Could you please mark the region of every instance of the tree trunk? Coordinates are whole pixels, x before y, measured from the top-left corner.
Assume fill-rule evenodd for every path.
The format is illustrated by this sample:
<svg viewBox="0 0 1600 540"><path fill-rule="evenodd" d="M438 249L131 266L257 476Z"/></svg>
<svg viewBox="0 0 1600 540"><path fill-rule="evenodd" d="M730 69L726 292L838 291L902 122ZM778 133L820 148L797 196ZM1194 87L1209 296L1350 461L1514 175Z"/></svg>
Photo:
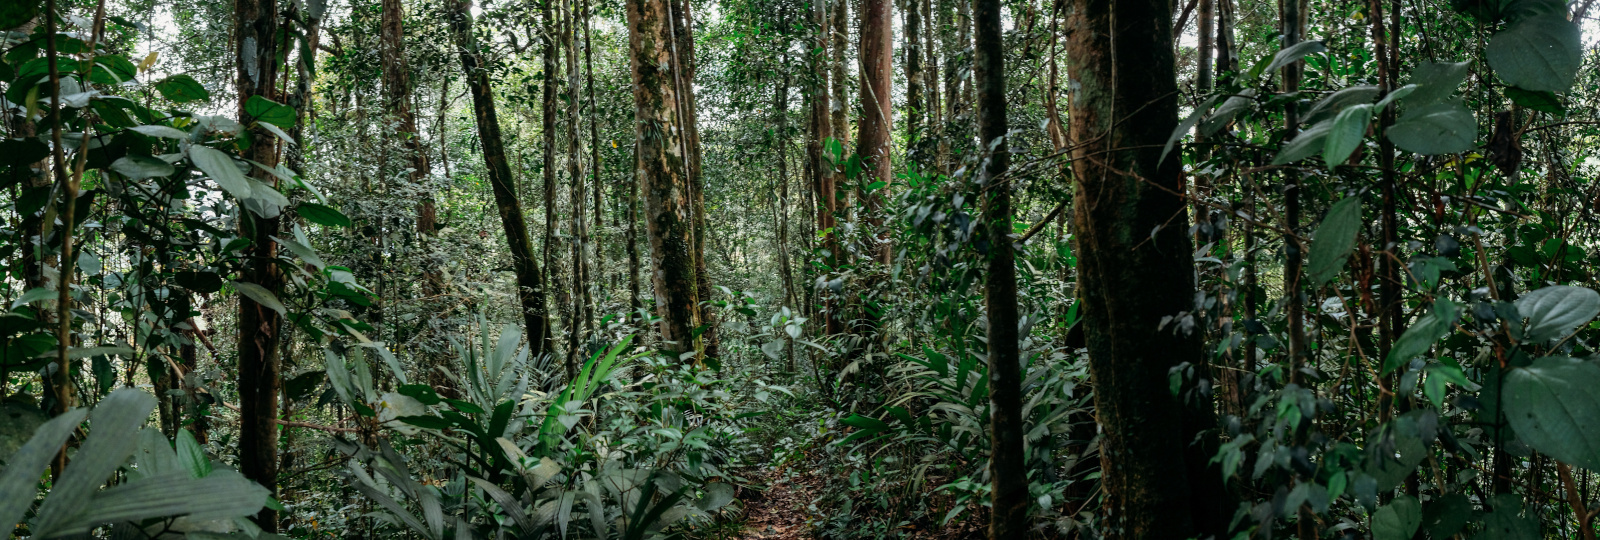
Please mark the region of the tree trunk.
<svg viewBox="0 0 1600 540"><path fill-rule="evenodd" d="M944 137L945 122L942 107L939 60L941 47L937 45L942 34L936 30L935 21L935 5L932 0L923 0L925 31L923 38L926 45L923 56L927 63L924 69L924 77L926 94L924 111L928 116L928 132L934 141L924 146L933 148L933 164L929 169L930 173L945 174L944 164L947 158L948 147Z"/></svg>
<svg viewBox="0 0 1600 540"><path fill-rule="evenodd" d="M1167 386L1169 368L1181 362L1204 366L1198 331L1185 331L1183 321L1162 325L1163 318L1191 310L1195 284L1179 160L1159 160L1161 149L1178 122L1170 13L1166 2L1147 0L1073 0L1066 30L1071 80L1080 82L1070 108L1071 140L1080 145L1073 152L1078 191L1073 207L1078 244L1080 291L1097 411L1102 433L1102 482L1111 528L1127 538L1182 538L1223 534L1232 511L1219 474L1206 467L1216 436L1210 433L1196 446L1196 436L1208 429L1209 398L1196 397L1186 403L1172 395Z"/></svg>
<svg viewBox="0 0 1600 540"><path fill-rule="evenodd" d="M572 267L571 304L572 316L569 328L567 353L569 369L576 373L576 368L582 364L581 343L585 340L589 325L589 291L592 281L587 273L586 252L587 248L586 199L583 178L580 130L580 73L577 56L577 25L574 0L563 2L565 53L566 59L567 106L566 133L572 243L571 247Z"/></svg>
<svg viewBox="0 0 1600 540"><path fill-rule="evenodd" d="M589 261L592 265L586 271L597 278L592 279L597 288L604 279L604 243L600 233L603 227L601 211L603 209L600 148L598 134L598 104L595 99L594 82L592 35L593 31L591 19L590 0L583 0L582 13L583 20L585 65L587 89L587 97L589 105L590 149L590 166L593 171L592 187L593 201L593 225L589 232L590 256ZM596 305L586 291L587 320L594 321Z"/></svg>
<svg viewBox="0 0 1600 540"><path fill-rule="evenodd" d="M832 96L830 107L831 132L834 139L839 143L841 150L840 157L848 156L851 152L845 143L850 139L848 117L850 106L847 95L848 80L847 75L846 53L848 33L848 0L834 0L834 6L830 24L832 64ZM833 185L836 191L839 186L845 185L844 170L840 167L833 170ZM836 194L832 205L836 212L846 212L850 204L848 198L840 200ZM845 253L835 250L836 265L844 263ZM838 331L843 331L842 325Z"/></svg>
<svg viewBox="0 0 1600 540"><path fill-rule="evenodd" d="M816 40L819 52L811 57L812 72L816 78L810 93L813 136L808 146L812 168L812 184L815 201L815 225L822 235L823 262L828 268L836 267L840 249L835 229L835 219L838 209L835 159L823 149L825 142L835 137L830 107L830 82L829 59L831 16L825 2L820 0L813 5L813 18L817 29ZM823 335L842 333L843 325L838 313L838 306L830 292L822 292L824 305Z"/></svg>
<svg viewBox="0 0 1600 540"><path fill-rule="evenodd" d="M1009 165L1009 141L1003 141L1008 131L1005 95L1005 79L1000 0L975 0L974 81L977 87L977 108L982 149L993 149L982 167L979 185L987 193L983 217L989 242L987 269L985 273L985 306L987 311L988 361L991 412L989 424L993 450L990 465L993 499L989 535L991 540L1026 537L1029 528L1027 513L1031 503L1024 450L1024 426L1022 414L1022 365L1019 358L1018 311L1015 260L1012 244L1011 185L1002 178Z"/></svg>
<svg viewBox="0 0 1600 540"><path fill-rule="evenodd" d="M542 58L543 62L543 73L541 103L542 164L545 228L542 252L548 283L558 279L556 250L558 222L555 211L556 187L556 86L559 76L559 65L555 41L558 31L551 4L556 0L541 0L541 17L544 27ZM553 328L547 327L541 339L547 344L546 350L554 354ZM565 362L566 372L569 381L577 376L576 368L569 362Z"/></svg>
<svg viewBox="0 0 1600 540"><path fill-rule="evenodd" d="M693 36L693 19L688 0L669 0L671 27L668 32L675 39L673 54L676 60L674 65L680 66L673 79L684 132L684 142L687 149L687 169L693 224L693 248L698 304L697 309L701 324L705 326L701 339L703 356L714 359L720 356L720 339L713 307L708 303L712 296L709 274L705 256L705 240L708 224L704 201L704 186L701 144L698 129L696 99L693 86L697 70Z"/></svg>
<svg viewBox="0 0 1600 540"><path fill-rule="evenodd" d="M456 0L450 23L460 54L464 75L471 97L486 168L512 259L521 310L531 355L536 357L547 352L547 340L539 337L548 335L548 323L541 275L521 207L514 190L511 169L505 153L488 73L478 56L478 47L473 36L469 0Z"/></svg>
<svg viewBox="0 0 1600 540"><path fill-rule="evenodd" d="M636 173L644 191L645 217L652 253L652 276L661 335L668 349L683 353L699 349L693 330L699 325L697 280L693 248L693 209L689 200L688 153L681 126L684 118L679 107L676 79L682 66L675 59L670 8L665 0L635 0L627 4L636 129Z"/></svg>
<svg viewBox="0 0 1600 540"><path fill-rule="evenodd" d="M789 254L789 180L787 162L788 96L790 80L788 75L784 74L780 83L774 94L775 133L776 135L774 143L778 190L775 210L777 225L776 239L777 259L784 292L783 307L797 308L794 286ZM792 373L795 368L793 339L786 337L786 351L787 371ZM785 52L780 61L780 69L786 69L788 56Z"/></svg>
<svg viewBox="0 0 1600 540"><path fill-rule="evenodd" d="M238 352L240 406L239 459L241 473L276 494L278 469L278 430L276 424L281 369L279 343L282 315L246 296L239 295ZM236 82L240 123L249 127L254 120L246 111L245 104L254 95L279 102L274 83L278 78L279 33L277 0L235 0ZM273 237L279 234L282 215L265 217L246 211L247 218L241 220L242 235L251 241L242 256L249 264L241 273L243 280L261 287L275 295L281 294L283 278L275 264L277 245ZM263 129L252 134L251 143L241 156L270 168L277 165L276 138ZM256 516L256 522L265 532L277 532L278 522L276 510L265 508ZM257 180L276 187L277 179L258 167L251 171Z"/></svg>
<svg viewBox="0 0 1600 540"><path fill-rule="evenodd" d="M882 205L883 195L892 179L891 143L890 136L893 115L892 96L892 65L893 41L891 4L889 0L861 0L860 61L860 96L862 112L857 141L857 152L862 157L864 178L861 183L882 182L883 186L874 189L871 194L861 194L868 210L874 212ZM885 237L881 237L874 251L879 263L889 263L890 250ZM881 219L874 215L869 220L875 229L881 226Z"/></svg>
<svg viewBox="0 0 1600 540"><path fill-rule="evenodd" d="M908 162L915 162L919 160L924 118L926 110L924 103L921 33L922 27L922 0L905 0L904 29L904 37L906 45L905 64L907 87L907 120L906 124Z"/></svg>

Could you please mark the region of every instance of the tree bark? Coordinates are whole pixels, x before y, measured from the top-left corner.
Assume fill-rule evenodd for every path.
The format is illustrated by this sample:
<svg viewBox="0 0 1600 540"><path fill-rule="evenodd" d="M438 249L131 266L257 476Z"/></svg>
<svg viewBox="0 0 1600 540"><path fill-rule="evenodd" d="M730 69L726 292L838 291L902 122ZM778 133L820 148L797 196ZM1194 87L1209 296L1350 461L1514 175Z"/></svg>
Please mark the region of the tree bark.
<svg viewBox="0 0 1600 540"><path fill-rule="evenodd" d="M838 209L835 158L824 150L824 143L835 136L830 107L830 37L831 17L825 1L818 0L813 6L813 17L816 28L817 53L811 56L815 81L810 93L813 136L808 146L812 168L812 183L815 201L815 223L822 236L823 263L829 268L836 267L840 250L835 229ZM842 321L838 314L838 306L829 292L819 291L822 295L824 316L823 335L832 335L843 331Z"/></svg>
<svg viewBox="0 0 1600 540"><path fill-rule="evenodd" d="M705 256L705 240L708 228L708 220L705 209L701 143L698 130L696 97L693 88L697 67L693 35L693 19L688 0L669 0L669 21L672 26L668 31L675 41L673 53L678 69L673 79L684 132L684 142L687 149L687 169L693 224L693 249L698 303L696 307L701 324L705 326L701 338L703 355L708 358L718 358L720 353L720 339L713 307L708 303L712 296L709 274Z"/></svg>
<svg viewBox="0 0 1600 540"><path fill-rule="evenodd" d="M1179 160L1159 160L1162 146L1177 124L1176 77L1168 3L1150 0L1074 0L1065 28L1071 80L1080 82L1070 108L1071 139L1080 145L1072 152L1078 190L1073 206L1078 244L1080 291L1098 417L1102 430L1102 482L1111 529L1128 538L1183 538L1223 534L1232 511L1219 474L1206 466L1215 445L1209 398L1181 401L1167 389L1168 370L1181 362L1204 366L1198 331L1186 331L1183 319L1163 325L1164 317L1177 317L1193 309L1194 274Z"/></svg>
<svg viewBox="0 0 1600 540"><path fill-rule="evenodd" d="M276 494L278 469L278 430L276 424L281 367L279 343L282 315L246 296L239 295L238 350L240 409L239 457L241 473ZM279 102L274 83L278 78L279 31L277 0L235 0L236 85L240 123L249 127L255 120L246 111L245 103L254 95ZM260 286L275 295L282 293L283 278L273 261L278 253L274 238L280 231L281 215L266 217L247 211L242 234L251 241L243 254L248 265L240 272L243 280ZM263 129L252 133L250 145L241 153L243 157L273 168L277 163L276 138ZM265 507L256 517L256 524L267 532L277 532L277 511ZM276 187L277 179L258 167L250 170L257 180Z"/></svg>
<svg viewBox="0 0 1600 540"><path fill-rule="evenodd" d="M577 26L574 0L567 0L563 2L564 46L566 59L567 107L566 137L572 236L571 254L572 260L571 302L572 318L569 325L567 358L569 369L574 376L582 361L581 344L585 339L590 324L589 289L593 283L587 272L587 257L586 190L584 189L580 132L580 73L577 56Z"/></svg>
<svg viewBox="0 0 1600 540"><path fill-rule="evenodd" d="M907 87L907 120L906 125L908 156L908 162L914 162L920 159L920 141L923 137L923 122L926 111L924 102L922 56L922 0L905 0L904 29L904 38L906 45L904 65L905 64Z"/></svg>
<svg viewBox="0 0 1600 540"><path fill-rule="evenodd" d="M478 136L481 142L485 165L512 259L521 310L531 355L536 357L547 352L548 341L539 337L548 335L548 323L542 279L520 203L513 188L512 172L505 152L488 72L478 56L478 47L472 32L473 22L470 12L471 0L456 0L450 22L460 56L467 85L472 98Z"/></svg>
<svg viewBox="0 0 1600 540"><path fill-rule="evenodd" d="M675 59L670 8L665 0L635 0L627 3L632 78L634 86L636 141L636 174L644 191L645 219L652 252L652 278L662 338L667 348L682 353L699 350L693 331L699 324L696 266L693 251L693 209L689 200L688 153L681 126L684 120L678 106L676 77L682 66Z"/></svg>
<svg viewBox="0 0 1600 540"><path fill-rule="evenodd" d="M541 19L544 27L542 58L543 62L543 73L541 102L542 170L545 227L542 252L547 284L558 279L556 250L558 223L555 210L556 200L556 135L557 97L556 86L559 76L559 61L555 42L558 31L551 4L556 0L540 0ZM542 338L547 345L546 350L555 353L553 328L547 327ZM576 367L570 362L564 362L569 381L577 376Z"/></svg>
<svg viewBox="0 0 1600 540"><path fill-rule="evenodd" d="M985 306L987 311L988 361L991 409L989 426L992 445L990 475L993 498L989 535L990 540L1021 538L1027 535L1030 500L1024 448L1024 426L1022 414L1022 365L1019 358L1018 314L1015 257L1012 244L1011 187L1005 176L1009 163L1009 142L1004 140L1008 130L1005 94L1005 79L1000 0L975 0L974 81L977 87L977 109L982 149L992 148L982 166L979 184L987 194L983 211L989 250L985 283Z"/></svg>
<svg viewBox="0 0 1600 540"><path fill-rule="evenodd" d="M892 97L892 65L893 41L891 4L889 0L861 0L860 61L860 98L862 105L862 116L858 132L857 150L863 161L863 184L881 181L884 185L862 196L869 212L874 212L882 205L883 195L892 179L891 143L890 136L893 116ZM890 249L884 236L873 250L878 261L885 264L889 263ZM881 226L881 219L874 215L868 219L875 228Z"/></svg>

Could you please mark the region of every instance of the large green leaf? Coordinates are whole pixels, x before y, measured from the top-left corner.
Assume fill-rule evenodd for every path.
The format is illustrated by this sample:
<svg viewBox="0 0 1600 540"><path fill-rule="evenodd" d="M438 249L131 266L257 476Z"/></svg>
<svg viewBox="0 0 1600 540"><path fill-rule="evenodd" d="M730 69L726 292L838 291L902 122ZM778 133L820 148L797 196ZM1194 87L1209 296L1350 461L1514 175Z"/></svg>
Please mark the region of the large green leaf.
<svg viewBox="0 0 1600 540"><path fill-rule="evenodd" d="M1506 84L1532 91L1565 92L1571 87L1582 61L1581 33L1578 26L1561 15L1550 14L1525 18L1514 22L1490 40L1486 52L1489 64Z"/></svg>
<svg viewBox="0 0 1600 540"><path fill-rule="evenodd" d="M1254 89L1246 89L1235 95L1230 97L1210 115L1201 122L1199 131L1202 136L1209 136L1214 134L1232 121L1234 117L1254 103L1256 93Z"/></svg>
<svg viewBox="0 0 1600 540"><path fill-rule="evenodd" d="M0 4L0 30L16 28L34 19L41 11L43 4L42 0L8 0Z"/></svg>
<svg viewBox="0 0 1600 540"><path fill-rule="evenodd" d="M134 155L127 155L114 161L109 168L113 171L123 175L132 180L139 180L169 176L175 172L174 167L165 161L154 157Z"/></svg>
<svg viewBox="0 0 1600 540"><path fill-rule="evenodd" d="M1350 254L1362 224L1361 219L1361 205L1359 195L1345 198L1334 204L1318 228L1310 249L1308 276L1314 285L1320 286L1338 274Z"/></svg>
<svg viewBox="0 0 1600 540"><path fill-rule="evenodd" d="M1441 297L1435 302L1433 310L1428 314L1418 318L1402 335L1394 344L1383 366L1382 373L1386 374L1405 365L1413 358L1427 352L1433 344L1450 332L1456 319L1456 306L1450 301Z"/></svg>
<svg viewBox="0 0 1600 540"><path fill-rule="evenodd" d="M167 99L176 103L183 103L209 99L210 94L203 86L190 76L186 74L176 74L155 83L156 89Z"/></svg>
<svg viewBox="0 0 1600 540"><path fill-rule="evenodd" d="M1540 538L1538 521L1518 515L1522 506L1521 495L1506 493L1495 495L1488 506L1491 511L1482 518L1482 530L1471 538L1475 540L1536 540Z"/></svg>
<svg viewBox="0 0 1600 540"><path fill-rule="evenodd" d="M1407 105L1420 106L1447 100L1455 91L1469 72L1469 62L1458 63L1423 61L1411 72L1410 83L1417 86L1407 97Z"/></svg>
<svg viewBox="0 0 1600 540"><path fill-rule="evenodd" d="M296 210L299 215L312 223L327 226L349 227L353 224L348 218L336 209L320 204L306 202L297 205Z"/></svg>
<svg viewBox="0 0 1600 540"><path fill-rule="evenodd" d="M1566 110L1559 96L1549 91L1534 91L1513 87L1507 87L1504 93L1507 98L1518 105L1542 112L1553 114L1564 114Z"/></svg>
<svg viewBox="0 0 1600 540"><path fill-rule="evenodd" d="M1334 117L1346 108L1357 104L1370 104L1381 91L1378 87L1370 85L1358 85L1339 90L1320 101L1303 116L1304 123L1313 124Z"/></svg>
<svg viewBox="0 0 1600 540"><path fill-rule="evenodd" d="M1378 509L1372 516L1372 532L1375 540L1409 540L1415 535L1422 522L1421 506L1417 499L1409 495L1402 495L1397 497L1389 504Z"/></svg>
<svg viewBox="0 0 1600 540"><path fill-rule="evenodd" d="M1265 67L1265 71L1270 72L1301 59L1307 55L1321 53L1327 50L1326 46L1320 41L1304 41L1284 49L1275 54L1271 63Z"/></svg>
<svg viewBox="0 0 1600 540"><path fill-rule="evenodd" d="M31 439L16 452L5 458L6 467L0 474L0 530L11 531L32 504L37 494L37 484L42 472L72 432L76 430L89 411L85 409L73 409L48 421L35 431Z"/></svg>
<svg viewBox="0 0 1600 540"><path fill-rule="evenodd" d="M1424 506L1422 524L1430 537L1437 539L1445 539L1453 536L1465 526L1471 517L1472 507L1470 500L1464 495L1459 493L1452 493L1434 499Z"/></svg>
<svg viewBox="0 0 1600 540"><path fill-rule="evenodd" d="M1507 420L1521 439L1536 450L1562 461L1600 472L1600 395L1594 391L1600 387L1600 364L1564 357L1546 357L1534 361L1530 366L1511 369L1505 376L1502 402Z"/></svg>
<svg viewBox="0 0 1600 540"><path fill-rule="evenodd" d="M94 493L107 479L137 449L137 432L157 402L156 398L145 392L132 388L122 388L110 394L95 407L90 418L90 435L60 478L54 485L49 496L39 508L32 525L32 531L36 537L43 538L85 530L79 519L91 504Z"/></svg>
<svg viewBox="0 0 1600 540"><path fill-rule="evenodd" d="M1192 113L1183 121L1179 125L1169 137L1169 139L1163 149L1159 162L1163 162L1175 145L1186 135L1191 131L1206 111L1208 111L1220 96L1213 96L1194 109Z"/></svg>
<svg viewBox="0 0 1600 540"><path fill-rule="evenodd" d="M1285 143L1273 161L1272 165L1280 165L1289 163L1312 156L1325 149L1324 140L1333 126L1333 120L1326 120L1309 127L1300 133L1292 140Z"/></svg>
<svg viewBox="0 0 1600 540"><path fill-rule="evenodd" d="M1446 100L1407 110L1386 132L1387 137L1401 149L1419 154L1430 155L1464 152L1473 148L1476 135L1476 122L1471 112L1458 100Z"/></svg>
<svg viewBox="0 0 1600 540"><path fill-rule="evenodd" d="M262 306L276 311L280 314L286 314L286 308L271 291L258 284L246 282L233 281L232 283L239 292Z"/></svg>
<svg viewBox="0 0 1600 540"><path fill-rule="evenodd" d="M1364 139L1373 108L1371 104L1349 106L1338 114L1325 139L1323 151L1324 162L1331 169L1345 162Z"/></svg>
<svg viewBox="0 0 1600 540"><path fill-rule="evenodd" d="M220 151L201 145L191 145L188 149L189 157L194 164L217 182L219 186L239 200L245 200L250 199L252 195L251 184L248 179L228 155Z"/></svg>
<svg viewBox="0 0 1600 540"><path fill-rule="evenodd" d="M1519 298L1515 303L1519 314L1529 320L1524 336L1524 342L1541 343L1548 340L1564 337L1600 314L1600 293L1583 287L1569 286L1550 286L1533 291Z"/></svg>
<svg viewBox="0 0 1600 540"><path fill-rule="evenodd" d="M289 129L293 127L295 120L295 113L293 108L272 101L258 95L252 97L246 102L245 109L250 118L260 122L271 124L283 129Z"/></svg>

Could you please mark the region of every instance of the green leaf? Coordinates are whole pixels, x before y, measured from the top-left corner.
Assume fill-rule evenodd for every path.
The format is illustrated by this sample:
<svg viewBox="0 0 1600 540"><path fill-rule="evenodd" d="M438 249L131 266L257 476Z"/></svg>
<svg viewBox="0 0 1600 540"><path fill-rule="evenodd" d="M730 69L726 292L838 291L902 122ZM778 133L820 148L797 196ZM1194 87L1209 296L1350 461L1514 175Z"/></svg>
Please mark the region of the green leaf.
<svg viewBox="0 0 1600 540"><path fill-rule="evenodd" d="M1371 85L1359 85L1342 89L1321 100L1304 115L1302 121L1308 124L1315 124L1321 121L1334 117L1348 107L1360 104L1370 104L1375 97L1380 93L1380 89Z"/></svg>
<svg viewBox="0 0 1600 540"><path fill-rule="evenodd" d="M38 539L77 532L86 532L88 526L82 523L81 515L91 507L91 497L115 470L123 465L136 449L139 429L157 403L156 398L145 392L132 388L122 388L111 393L95 407L90 418L90 435L60 478L54 485L50 496L40 506L32 524L32 532Z"/></svg>
<svg viewBox="0 0 1600 540"><path fill-rule="evenodd" d="M1343 267L1351 252L1362 224L1361 217L1361 204L1359 196L1349 196L1334 204L1318 228L1310 249L1308 276L1314 285L1319 287L1336 276Z"/></svg>
<svg viewBox="0 0 1600 540"><path fill-rule="evenodd" d="M10 29L18 27L34 19L41 12L43 4L42 0L9 0L0 5L0 29ZM6 525L0 522L0 526Z"/></svg>
<svg viewBox="0 0 1600 540"><path fill-rule="evenodd" d="M177 74L165 78L155 84L156 89L167 99L180 104L195 101L209 99L210 94L202 85L186 74Z"/></svg>
<svg viewBox="0 0 1600 540"><path fill-rule="evenodd" d="M161 125L146 125L144 126L135 126L126 129L148 136L155 137L177 139L181 140L189 138L189 133L169 126Z"/></svg>
<svg viewBox="0 0 1600 540"><path fill-rule="evenodd" d="M1164 147L1158 163L1163 162L1168 155L1177 143L1192 130L1206 111L1208 111L1220 96L1212 96L1193 110L1193 112L1175 128Z"/></svg>
<svg viewBox="0 0 1600 540"><path fill-rule="evenodd" d="M1564 114L1566 110L1559 97L1555 93L1548 91L1533 91L1515 87L1508 87L1505 91L1505 96L1517 104L1535 110L1557 115Z"/></svg>
<svg viewBox="0 0 1600 540"><path fill-rule="evenodd" d="M209 458L190 430L186 429L179 429L177 440L177 454L180 462L193 478L202 478L208 476L212 471L212 465Z"/></svg>
<svg viewBox="0 0 1600 540"><path fill-rule="evenodd" d="M1371 116L1372 104L1362 104L1348 107L1339 113L1325 139L1323 151L1324 162L1330 169L1344 163L1364 139Z"/></svg>
<svg viewBox="0 0 1600 540"><path fill-rule="evenodd" d="M89 411L81 408L71 410L44 423L20 449L5 459L6 466L0 473L0 530L12 531L15 525L32 505L37 495L37 484L43 471L68 438L78 427Z"/></svg>
<svg viewBox="0 0 1600 540"><path fill-rule="evenodd" d="M1401 149L1423 155L1432 155L1462 152L1473 149L1476 136L1476 122L1471 112L1458 100L1448 100L1410 109L1395 122L1386 132L1386 136Z"/></svg>
<svg viewBox="0 0 1600 540"><path fill-rule="evenodd" d="M1414 92L1419 86L1411 83L1391 91L1375 105L1375 110L1382 110L1397 100L1405 98Z"/></svg>
<svg viewBox="0 0 1600 540"><path fill-rule="evenodd" d="M1272 162L1273 165L1282 165L1303 159L1316 154L1325 148L1324 142L1333 125L1333 121L1327 120L1307 128L1285 144Z"/></svg>
<svg viewBox="0 0 1600 540"><path fill-rule="evenodd" d="M1386 374L1406 365L1411 359L1427 352L1432 345L1450 332L1456 319L1456 307L1450 300L1441 297L1435 302L1433 310L1428 314L1418 318L1402 335L1395 343L1384 363L1381 373Z"/></svg>
<svg viewBox="0 0 1600 540"><path fill-rule="evenodd" d="M1272 61L1264 70L1268 72L1276 70L1292 62L1298 61L1307 55L1321 53L1327 50L1323 43L1319 41L1304 41L1279 51L1274 57Z"/></svg>
<svg viewBox="0 0 1600 540"><path fill-rule="evenodd" d="M1538 522L1531 518L1518 516L1522 506L1521 495L1507 493L1495 495L1488 506L1492 510L1481 519L1483 530L1473 536L1471 540L1536 540L1540 538Z"/></svg>
<svg viewBox="0 0 1600 540"><path fill-rule="evenodd" d="M220 151L201 145L190 145L188 149L189 157L194 164L217 182L220 187L241 201L250 199L252 195L251 184L248 179L228 155Z"/></svg>
<svg viewBox="0 0 1600 540"><path fill-rule="evenodd" d="M867 430L873 430L880 431L888 428L887 424L878 419L855 414L854 413L840 422L853 427Z"/></svg>
<svg viewBox="0 0 1600 540"><path fill-rule="evenodd" d="M286 130L293 127L296 115L293 108L275 102L258 95L247 100L245 107L248 117L259 122L271 124Z"/></svg>
<svg viewBox="0 0 1600 540"><path fill-rule="evenodd" d="M1253 104L1255 100L1256 93L1254 89L1246 89L1235 95L1230 97L1200 124L1200 134L1204 136L1211 136L1231 122L1235 116Z"/></svg>
<svg viewBox="0 0 1600 540"><path fill-rule="evenodd" d="M132 180L139 180L170 176L175 172L174 167L165 161L154 157L134 155L129 155L118 159L110 165L109 169Z"/></svg>
<svg viewBox="0 0 1600 540"><path fill-rule="evenodd" d="M1470 501L1465 495L1458 493L1452 493L1431 500L1423 509L1422 524L1430 538L1439 539L1450 538L1462 530L1472 516L1472 506Z"/></svg>
<svg viewBox="0 0 1600 540"><path fill-rule="evenodd" d="M1421 506L1417 499L1409 495L1402 495L1397 497L1389 504L1378 509L1372 516L1372 531L1375 540L1410 540L1415 534L1422 523Z"/></svg>
<svg viewBox="0 0 1600 540"><path fill-rule="evenodd" d="M1569 286L1550 286L1533 291L1521 297L1515 303L1519 314L1528 319L1528 325L1524 334L1524 342L1538 343L1567 336L1600 313L1600 293L1583 287Z"/></svg>
<svg viewBox="0 0 1600 540"><path fill-rule="evenodd" d="M285 306L280 302L274 294L263 286L253 283L235 281L231 281L232 284L240 293L263 307L274 310L281 315L287 313Z"/></svg>
<svg viewBox="0 0 1600 540"><path fill-rule="evenodd" d="M448 429L454 426L454 423L439 417L423 415L416 415L412 416L400 416L395 419L406 424L426 429L441 430Z"/></svg>
<svg viewBox="0 0 1600 540"><path fill-rule="evenodd" d="M134 80L137 75L137 69L133 63L124 56L115 54L103 55L95 57L95 69L91 74L90 81L97 83L111 85L117 85Z"/></svg>
<svg viewBox="0 0 1600 540"><path fill-rule="evenodd" d="M398 393L411 397L426 405L435 405L441 402L440 396L429 386L425 384L409 384L398 387Z"/></svg>
<svg viewBox="0 0 1600 540"><path fill-rule="evenodd" d="M1486 52L1489 64L1506 84L1532 91L1565 92L1571 87L1582 61L1581 33L1578 26L1561 15L1551 14L1525 18L1514 22L1490 40Z"/></svg>
<svg viewBox="0 0 1600 540"><path fill-rule="evenodd" d="M326 265L314 249L295 240L282 238L274 236L273 240L286 248L306 263L316 267L320 270L326 268Z"/></svg>
<svg viewBox="0 0 1600 540"><path fill-rule="evenodd" d="M1521 439L1536 450L1564 462L1600 472L1600 395L1594 392L1600 385L1600 364L1564 357L1545 357L1534 361L1529 367L1511 369L1505 376L1502 403L1507 421Z"/></svg>
<svg viewBox="0 0 1600 540"><path fill-rule="evenodd" d="M1417 86L1407 98L1407 105L1417 107L1447 100L1456 90L1469 72L1469 62L1458 63L1423 61L1411 72L1410 83Z"/></svg>
<svg viewBox="0 0 1600 540"><path fill-rule="evenodd" d="M312 223L327 226L349 227L353 224L347 217L337 210L320 204L305 202L298 205L295 209L299 215Z"/></svg>

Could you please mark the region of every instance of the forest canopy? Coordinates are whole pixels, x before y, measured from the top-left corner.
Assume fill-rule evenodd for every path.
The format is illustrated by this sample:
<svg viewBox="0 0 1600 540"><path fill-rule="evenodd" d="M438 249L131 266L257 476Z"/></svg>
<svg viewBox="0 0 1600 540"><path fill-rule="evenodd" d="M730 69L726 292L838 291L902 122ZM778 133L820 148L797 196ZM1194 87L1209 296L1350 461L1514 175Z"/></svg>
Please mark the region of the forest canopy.
<svg viewBox="0 0 1600 540"><path fill-rule="evenodd" d="M0 21L0 528L19 539L662 538L1595 539L1600 523L1600 223L1600 85L1587 0L387 0L2 0Z"/></svg>

